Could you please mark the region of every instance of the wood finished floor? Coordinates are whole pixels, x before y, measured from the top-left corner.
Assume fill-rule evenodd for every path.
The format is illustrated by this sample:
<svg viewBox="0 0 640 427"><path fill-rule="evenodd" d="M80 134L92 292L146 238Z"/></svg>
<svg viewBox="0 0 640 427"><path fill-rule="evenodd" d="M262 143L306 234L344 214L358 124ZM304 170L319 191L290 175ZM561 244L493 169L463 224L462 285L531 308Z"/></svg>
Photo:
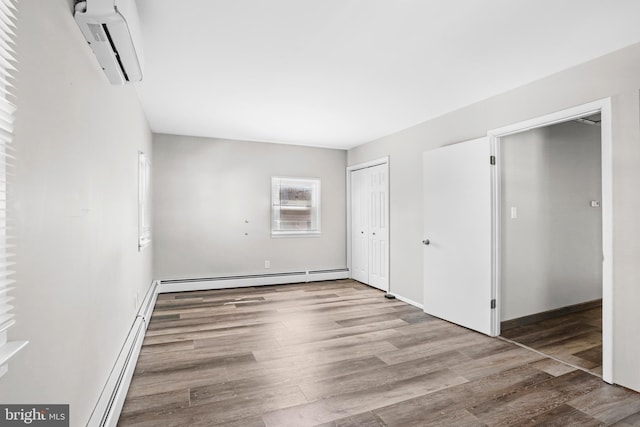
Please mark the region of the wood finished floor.
<svg viewBox="0 0 640 427"><path fill-rule="evenodd" d="M385 299L381 292L349 280L320 283L167 294L159 296L118 426L394 426L499 426L524 425L571 426L640 425L640 395L620 387L608 385L595 376L504 341L485 336L432 317L401 301Z"/></svg>
<svg viewBox="0 0 640 427"><path fill-rule="evenodd" d="M582 368L601 376L602 372L602 307L597 307L518 327L503 332L502 336L557 358L568 363Z"/></svg>

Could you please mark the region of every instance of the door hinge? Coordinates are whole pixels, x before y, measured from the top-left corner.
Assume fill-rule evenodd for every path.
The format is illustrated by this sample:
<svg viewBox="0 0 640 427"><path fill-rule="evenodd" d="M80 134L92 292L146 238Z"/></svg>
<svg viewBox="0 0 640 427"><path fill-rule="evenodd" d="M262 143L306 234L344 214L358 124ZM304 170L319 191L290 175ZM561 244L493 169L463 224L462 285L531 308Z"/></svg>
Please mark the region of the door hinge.
<svg viewBox="0 0 640 427"><path fill-rule="evenodd" d="M492 299L491 302L491 309L495 309L496 307L496 299Z"/></svg>
<svg viewBox="0 0 640 427"><path fill-rule="evenodd" d="M493 155L491 155L490 158L490 163L491 165L495 165L496 163L496 157Z"/></svg>

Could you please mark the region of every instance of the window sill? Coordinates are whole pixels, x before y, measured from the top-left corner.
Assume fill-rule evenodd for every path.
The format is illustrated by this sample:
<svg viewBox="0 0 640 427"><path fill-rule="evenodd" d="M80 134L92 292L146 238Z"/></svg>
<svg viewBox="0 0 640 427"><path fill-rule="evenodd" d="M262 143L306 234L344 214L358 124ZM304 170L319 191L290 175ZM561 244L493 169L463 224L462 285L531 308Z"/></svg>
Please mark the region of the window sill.
<svg viewBox="0 0 640 427"><path fill-rule="evenodd" d="M0 376L7 371L6 367L8 362L21 350L28 344L28 341L12 341L6 343L0 347L0 367L1 371Z"/></svg>
<svg viewBox="0 0 640 427"><path fill-rule="evenodd" d="M271 235L272 238L295 238L316 237L321 237L321 231L313 232L303 231L301 232L272 232Z"/></svg>

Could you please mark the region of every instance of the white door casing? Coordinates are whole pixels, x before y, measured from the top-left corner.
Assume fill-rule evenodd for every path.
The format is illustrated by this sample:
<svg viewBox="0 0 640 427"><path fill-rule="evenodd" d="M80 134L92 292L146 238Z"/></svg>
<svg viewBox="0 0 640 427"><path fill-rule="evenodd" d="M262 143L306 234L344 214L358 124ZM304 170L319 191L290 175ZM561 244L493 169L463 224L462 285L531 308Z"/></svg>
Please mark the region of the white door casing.
<svg viewBox="0 0 640 427"><path fill-rule="evenodd" d="M602 233L603 255L602 274L603 278L602 317L602 379L609 383L615 383L613 368L613 263L613 206L612 185L613 165L612 148L613 144L612 127L612 107L610 98L606 98L513 124L497 129L493 129L488 132L494 150L499 152L500 138L532 129L548 126L577 118L584 117L600 112L601 116L601 153L602 185ZM500 277L497 273L500 269L499 262L501 258L500 235L500 218L496 216L494 224L496 231L494 238L495 281L494 288L497 293L499 311ZM499 211L500 203L500 191L495 191L494 210ZM499 182L499 167L497 167L496 182ZM499 335L499 323L496 318L497 332Z"/></svg>

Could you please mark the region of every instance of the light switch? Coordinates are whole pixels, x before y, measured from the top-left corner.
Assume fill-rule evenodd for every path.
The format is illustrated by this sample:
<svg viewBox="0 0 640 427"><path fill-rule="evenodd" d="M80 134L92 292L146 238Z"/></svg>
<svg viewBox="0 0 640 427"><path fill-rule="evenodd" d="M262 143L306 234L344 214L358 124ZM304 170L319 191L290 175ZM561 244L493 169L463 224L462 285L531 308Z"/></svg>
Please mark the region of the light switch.
<svg viewBox="0 0 640 427"><path fill-rule="evenodd" d="M517 207L513 206L515 207L511 207L511 212L510 210L511 215L511 219L517 219Z"/></svg>
<svg viewBox="0 0 640 427"><path fill-rule="evenodd" d="M597 208L601 206L600 201L595 200L591 200L593 201L590 201L590 206L594 208Z"/></svg>

